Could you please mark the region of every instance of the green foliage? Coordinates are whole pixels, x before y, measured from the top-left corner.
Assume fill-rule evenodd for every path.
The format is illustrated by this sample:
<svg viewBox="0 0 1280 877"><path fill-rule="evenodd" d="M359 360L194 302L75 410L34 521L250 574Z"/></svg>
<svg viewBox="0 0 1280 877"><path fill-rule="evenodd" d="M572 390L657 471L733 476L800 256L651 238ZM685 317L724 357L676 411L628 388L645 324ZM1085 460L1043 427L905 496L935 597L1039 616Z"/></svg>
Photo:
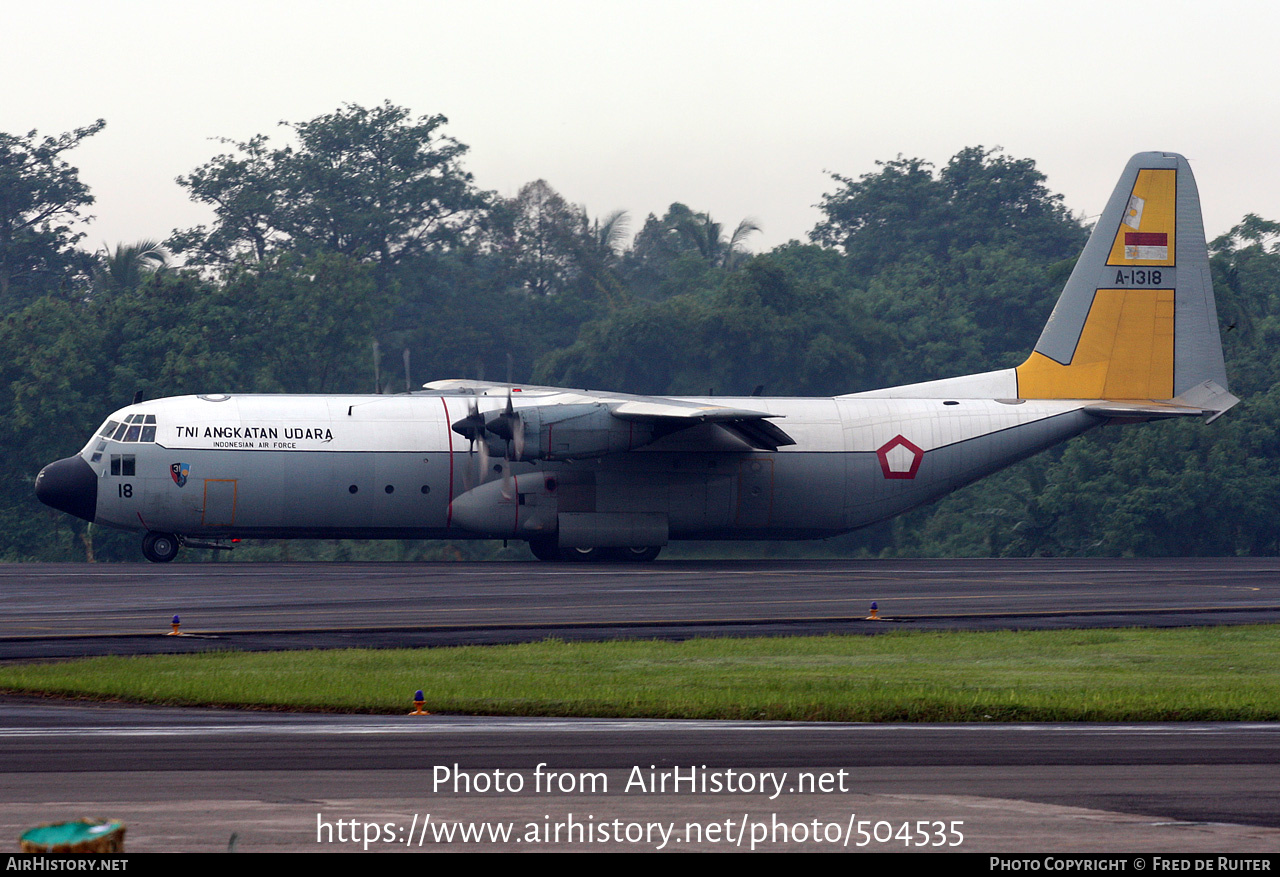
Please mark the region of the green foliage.
<svg viewBox="0 0 1280 877"><path fill-rule="evenodd" d="M705 394L710 389L717 393L747 395L757 384L765 384L770 395L803 395L845 392L870 370L869 355L879 348L884 328L832 285L831 271L799 270L812 257L822 258L817 248L797 247L753 259L739 272L727 276L719 287L674 296L657 304L636 304L583 326L573 346L551 352L539 360L535 381L557 385L617 389L640 393Z"/></svg>
<svg viewBox="0 0 1280 877"><path fill-rule="evenodd" d="M168 245L176 252L216 264L265 260L274 250L291 249L307 253L327 251L378 264L381 278L395 263L428 250L460 246L473 229L487 200L459 162L467 147L439 131L447 121L442 115L412 118L408 110L387 102L371 109L353 104L303 123L287 123L298 143L271 150L266 135L256 136L178 180L194 200L214 207L216 224L175 233Z"/></svg>
<svg viewBox="0 0 1280 877"><path fill-rule="evenodd" d="M854 179L833 173L842 188L825 196L819 205L826 217L809 235L815 243L839 247L848 258L851 270L873 272L893 262L930 257L938 258L982 244L1024 248L1051 262L1074 256L1085 241L1082 228L1069 216L1060 196L1049 192L1032 159L1010 159L997 150L971 146L958 153L935 178L929 163L917 158L876 163L882 170Z"/></svg>
<svg viewBox="0 0 1280 877"><path fill-rule="evenodd" d="M102 119L91 125L54 137L39 139L34 129L22 137L0 132L0 311L9 311L43 294L65 291L82 283L90 260L74 246L85 234L73 225L84 218L82 210L94 202L87 186L80 181L77 169L67 163L62 155L106 126Z"/></svg>
<svg viewBox="0 0 1280 877"><path fill-rule="evenodd" d="M404 714L414 690L423 690L429 711L471 714L823 721L1273 721L1280 717L1280 673L1273 658L1277 628L1253 626L1211 629L908 633L856 636L696 639L680 642L534 643L500 646L423 649L346 650L103 657L55 663L0 666L0 691L153 703Z"/></svg>
<svg viewBox="0 0 1280 877"><path fill-rule="evenodd" d="M105 249L98 254L93 272L94 294L109 294L136 289L148 273L164 271L169 267L169 255L159 243L151 240L144 240L131 244L118 244L112 252Z"/></svg>

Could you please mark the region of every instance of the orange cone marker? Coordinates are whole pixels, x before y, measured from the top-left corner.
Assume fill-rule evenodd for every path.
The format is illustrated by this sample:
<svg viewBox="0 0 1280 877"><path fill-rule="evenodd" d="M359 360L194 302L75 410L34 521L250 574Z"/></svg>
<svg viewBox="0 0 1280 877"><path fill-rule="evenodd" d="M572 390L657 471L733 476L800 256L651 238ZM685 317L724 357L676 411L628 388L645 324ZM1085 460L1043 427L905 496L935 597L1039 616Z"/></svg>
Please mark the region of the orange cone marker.
<svg viewBox="0 0 1280 877"><path fill-rule="evenodd" d="M877 603L873 601L871 605L870 611L871 613L867 620L881 620L878 616L878 607Z"/></svg>
<svg viewBox="0 0 1280 877"><path fill-rule="evenodd" d="M171 632L165 635L179 636L183 634L179 634L180 620L179 616L175 614L173 617L171 622L172 628Z"/></svg>

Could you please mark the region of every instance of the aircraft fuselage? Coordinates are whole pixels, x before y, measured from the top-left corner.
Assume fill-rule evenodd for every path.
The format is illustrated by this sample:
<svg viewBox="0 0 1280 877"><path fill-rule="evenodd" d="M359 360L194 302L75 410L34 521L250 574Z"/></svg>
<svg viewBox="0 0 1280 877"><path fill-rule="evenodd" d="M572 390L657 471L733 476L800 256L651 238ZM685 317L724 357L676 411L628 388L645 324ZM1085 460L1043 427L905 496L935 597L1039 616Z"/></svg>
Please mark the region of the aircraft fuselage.
<svg viewBox="0 0 1280 877"><path fill-rule="evenodd" d="M530 538L560 515L651 515L672 539L746 539L821 538L861 527L919 505L1103 422L1072 401L721 397L691 401L767 410L797 443L768 453L751 448L711 424L698 425L630 451L586 459L510 463L492 450L482 476L480 455L449 426L466 415L472 396L419 393L399 396L188 396L143 402L117 411L79 455L93 473L95 523L120 529L177 533L196 538ZM534 404L548 401L532 393L519 401ZM501 468L509 465L511 480L504 483ZM492 411L504 400L483 400Z"/></svg>

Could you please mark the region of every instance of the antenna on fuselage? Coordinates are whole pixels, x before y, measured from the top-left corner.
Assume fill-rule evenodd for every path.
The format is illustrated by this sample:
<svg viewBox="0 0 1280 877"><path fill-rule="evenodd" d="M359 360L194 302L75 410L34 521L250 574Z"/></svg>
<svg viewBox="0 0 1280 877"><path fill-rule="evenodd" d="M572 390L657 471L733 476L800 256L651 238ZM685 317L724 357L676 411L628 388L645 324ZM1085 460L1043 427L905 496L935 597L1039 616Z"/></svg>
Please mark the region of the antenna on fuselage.
<svg viewBox="0 0 1280 877"><path fill-rule="evenodd" d="M135 393L131 404L136 405L143 401L143 391L138 389Z"/></svg>

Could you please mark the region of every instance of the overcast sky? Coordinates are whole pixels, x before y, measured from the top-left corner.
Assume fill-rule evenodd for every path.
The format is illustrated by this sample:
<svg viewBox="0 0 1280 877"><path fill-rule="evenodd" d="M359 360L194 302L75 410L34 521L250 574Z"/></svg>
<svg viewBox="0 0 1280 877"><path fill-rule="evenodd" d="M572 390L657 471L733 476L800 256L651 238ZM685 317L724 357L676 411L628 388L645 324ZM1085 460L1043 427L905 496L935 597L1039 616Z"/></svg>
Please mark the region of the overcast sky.
<svg viewBox="0 0 1280 877"><path fill-rule="evenodd" d="M513 196L522 183L541 178L594 215L630 210L633 229L676 199L731 226L750 216L764 229L752 242L757 251L805 235L819 217L813 206L834 186L827 172L857 177L901 153L941 164L966 145L1001 145L1012 157L1031 157L1074 212L1097 214L1130 154L1154 148L1188 155L1200 185L1209 237L1228 231L1247 211L1280 220L1280 162L1276 161L1280 3L1082 2L1055 5L1020 2L642 2L291 2L53 2L5 3L0 23L0 131L57 134L105 117L107 128L67 156L97 197L85 247L165 236L209 219L174 182L222 149L214 138L287 137L279 121L305 121L349 103L372 105L387 99L420 115L445 114L448 133L471 148L465 163L480 187Z"/></svg>

